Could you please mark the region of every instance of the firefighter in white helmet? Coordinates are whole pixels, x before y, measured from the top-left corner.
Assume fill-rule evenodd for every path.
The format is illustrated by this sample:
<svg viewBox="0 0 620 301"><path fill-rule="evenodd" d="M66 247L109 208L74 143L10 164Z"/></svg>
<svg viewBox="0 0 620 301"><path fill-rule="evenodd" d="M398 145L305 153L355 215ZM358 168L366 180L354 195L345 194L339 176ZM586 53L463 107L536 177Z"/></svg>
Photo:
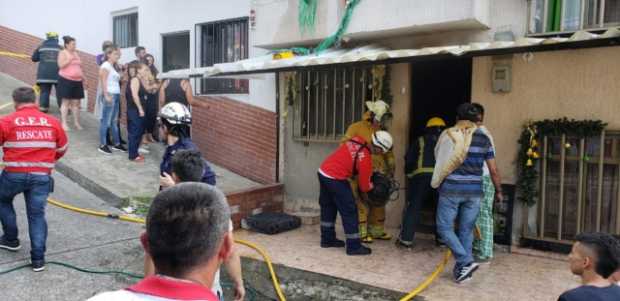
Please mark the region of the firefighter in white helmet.
<svg viewBox="0 0 620 301"><path fill-rule="evenodd" d="M392 236L385 232L384 226L385 218L385 206L377 207L370 206L369 204L361 199L358 189L358 181L354 177L350 182L356 201L358 210L360 234L363 242L370 243L373 239L390 240ZM365 102L368 109L364 114L362 120L354 123L350 125L341 141L342 144L356 136L361 136L367 141L372 141L373 135L377 132L385 129L385 122L391 118L388 104L381 100ZM373 171L381 173L393 178L395 166L395 160L391 147L382 153L376 153L372 155Z"/></svg>

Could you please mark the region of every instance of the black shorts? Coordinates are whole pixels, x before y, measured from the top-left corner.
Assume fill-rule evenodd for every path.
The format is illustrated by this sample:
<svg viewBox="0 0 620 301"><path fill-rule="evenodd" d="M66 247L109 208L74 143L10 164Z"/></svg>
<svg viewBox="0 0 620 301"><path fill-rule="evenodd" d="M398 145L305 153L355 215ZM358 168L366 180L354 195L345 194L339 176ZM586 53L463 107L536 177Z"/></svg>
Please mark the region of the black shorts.
<svg viewBox="0 0 620 301"><path fill-rule="evenodd" d="M84 90L82 81L75 81L67 79L61 76L59 76L57 87L57 95L62 99L80 99L84 98Z"/></svg>

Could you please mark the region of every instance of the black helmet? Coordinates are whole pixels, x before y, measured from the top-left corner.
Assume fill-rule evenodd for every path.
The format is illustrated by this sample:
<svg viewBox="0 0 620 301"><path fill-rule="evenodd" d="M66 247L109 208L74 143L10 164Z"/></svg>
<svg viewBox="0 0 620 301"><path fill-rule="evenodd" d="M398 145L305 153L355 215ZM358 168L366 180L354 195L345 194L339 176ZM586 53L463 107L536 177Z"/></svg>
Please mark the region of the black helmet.
<svg viewBox="0 0 620 301"><path fill-rule="evenodd" d="M373 207L382 207L386 205L388 201L395 200L398 198L399 187L399 183L393 179L383 174L378 172L374 172L371 178L373 185L373 189L367 193L368 197L368 204Z"/></svg>

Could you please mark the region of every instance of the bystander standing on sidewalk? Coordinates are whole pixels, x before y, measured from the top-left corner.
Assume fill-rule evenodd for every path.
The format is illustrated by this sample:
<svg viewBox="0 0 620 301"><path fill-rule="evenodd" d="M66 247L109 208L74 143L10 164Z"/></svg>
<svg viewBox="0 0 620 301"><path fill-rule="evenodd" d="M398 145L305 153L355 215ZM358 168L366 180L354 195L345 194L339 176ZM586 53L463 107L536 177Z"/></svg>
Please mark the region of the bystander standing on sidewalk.
<svg viewBox="0 0 620 301"><path fill-rule="evenodd" d="M117 47L109 46L105 52L105 62L101 65L99 73L99 80L103 96L97 99L102 102L101 104L102 110L100 122L99 136L100 140L99 152L106 154L112 154L112 150L107 146L107 139L108 129L111 129L113 144L112 149L123 152L127 151L125 147L121 144L120 137L120 132L117 121L118 112L120 109L120 81L121 77L119 73L121 71L118 66L118 62L120 58L120 51Z"/></svg>
<svg viewBox="0 0 620 301"><path fill-rule="evenodd" d="M473 244L473 251L475 259L478 263L488 263L493 259L494 235L493 208L495 196L495 188L492 181L490 171L486 162L484 162L483 167L482 181L483 187L483 195L480 206L480 213L476 222L476 226L480 229L480 239L476 239ZM478 120L476 124L478 127L489 139L494 154L495 152L495 147L494 140L490 132L483 124L485 114L483 106L477 103L471 103L480 112ZM499 170L495 172L499 174Z"/></svg>
<svg viewBox="0 0 620 301"><path fill-rule="evenodd" d="M158 71L154 64L154 57L150 54L146 54L145 59L147 66L149 67L150 73L148 80L153 88L147 91L146 99L142 106L145 108L145 129L142 142L145 145L155 142L155 139L157 135L156 130L156 121L159 108L159 98L158 96L160 84L157 78Z"/></svg>
<svg viewBox="0 0 620 301"><path fill-rule="evenodd" d="M74 38L69 36L63 36L65 50L61 51L58 57L59 76L58 85L58 96L62 99L61 112L61 117L62 125L64 130L69 130L68 123L68 113L71 109L76 129L81 130L82 128L79 122L80 106L80 101L84 96L84 89L88 89L82 70L80 57L76 49L76 42Z"/></svg>

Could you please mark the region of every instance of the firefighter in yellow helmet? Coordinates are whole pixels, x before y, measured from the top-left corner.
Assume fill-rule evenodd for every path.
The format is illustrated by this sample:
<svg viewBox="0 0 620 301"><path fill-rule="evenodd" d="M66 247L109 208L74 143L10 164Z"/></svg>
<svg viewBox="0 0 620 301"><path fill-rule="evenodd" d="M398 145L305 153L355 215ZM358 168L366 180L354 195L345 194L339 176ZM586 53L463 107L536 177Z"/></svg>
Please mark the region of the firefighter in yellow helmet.
<svg viewBox="0 0 620 301"><path fill-rule="evenodd" d="M424 134L418 137L412 141L405 157L405 173L407 177L407 200L404 208L400 234L396 241L397 246L411 249L414 245L414 239L415 233L419 228L424 204L431 204L435 208L438 196L436 190L431 187L431 181L436 160L435 159L434 150L440 135L447 125L444 120L438 117L433 117L428 120ZM436 234L435 236L436 244L440 243Z"/></svg>
<svg viewBox="0 0 620 301"><path fill-rule="evenodd" d="M373 239L390 240L392 236L384 231L385 215L385 207L372 207L362 200L358 188L357 178L353 178L350 182L358 210L360 234L363 242L370 243ZM385 130L384 126L385 122L392 115L389 111L389 105L382 100L366 102L367 111L363 114L362 120L354 123L350 125L341 141L342 144L356 136L361 136L367 141L372 141L372 136L376 131ZM394 175L395 163L393 152L390 149L388 152L372 155L372 161L373 171L382 173L391 177Z"/></svg>

